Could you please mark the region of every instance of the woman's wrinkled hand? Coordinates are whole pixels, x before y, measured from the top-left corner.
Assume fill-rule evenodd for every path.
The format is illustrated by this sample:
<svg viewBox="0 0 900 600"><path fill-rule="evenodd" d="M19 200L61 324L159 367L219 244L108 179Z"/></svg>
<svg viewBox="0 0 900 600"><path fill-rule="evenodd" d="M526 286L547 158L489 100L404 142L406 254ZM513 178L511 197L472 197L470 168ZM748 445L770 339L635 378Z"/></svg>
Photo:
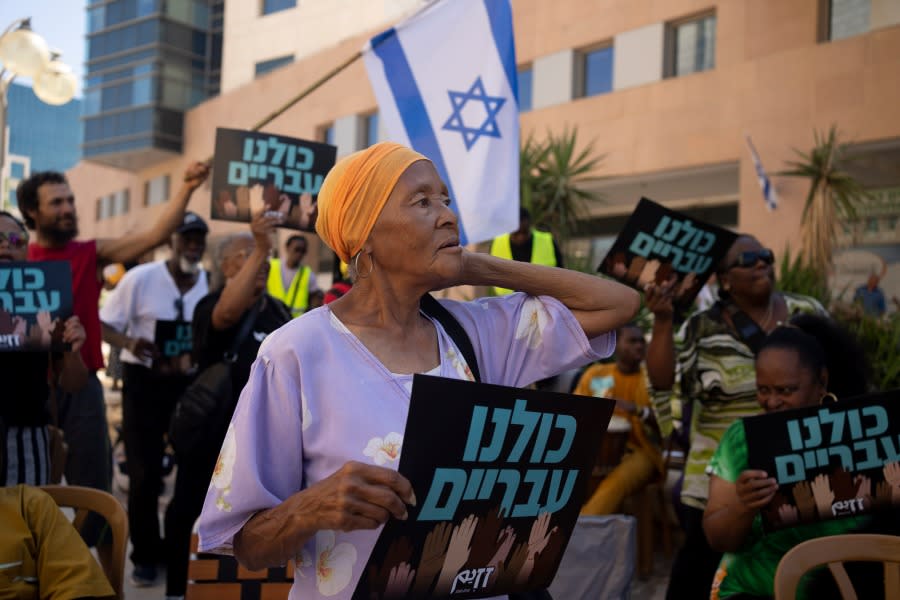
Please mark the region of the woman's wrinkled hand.
<svg viewBox="0 0 900 600"><path fill-rule="evenodd" d="M350 461L330 476L312 485L302 492L302 506L297 507L308 516L313 530L329 530L350 531L362 529L376 529L392 517L403 520L407 519L407 505L415 506L416 500L412 487L407 479L392 469Z"/></svg>
<svg viewBox="0 0 900 600"><path fill-rule="evenodd" d="M778 489L778 484L775 478L769 477L765 471L757 470L745 470L739 476L735 484L737 496L743 506L749 511L757 511L770 503Z"/></svg>

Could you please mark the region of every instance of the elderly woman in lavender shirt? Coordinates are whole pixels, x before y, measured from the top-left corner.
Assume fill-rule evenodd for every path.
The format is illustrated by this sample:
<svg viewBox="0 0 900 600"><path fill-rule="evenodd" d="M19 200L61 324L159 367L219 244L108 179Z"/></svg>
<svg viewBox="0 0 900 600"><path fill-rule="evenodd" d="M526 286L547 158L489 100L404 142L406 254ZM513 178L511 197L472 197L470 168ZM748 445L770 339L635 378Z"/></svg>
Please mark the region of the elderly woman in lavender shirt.
<svg viewBox="0 0 900 600"><path fill-rule="evenodd" d="M416 499L408 480L396 471L407 418L413 373L471 380L469 365L441 325L420 311L420 297L431 291L463 284L512 288L522 293L467 302L441 301L471 338L483 382L519 387L612 354L616 328L628 322L639 308L638 294L620 284L577 272L502 259L464 250L459 244L458 223L445 186L429 159L395 143L381 143L342 159L328 175L319 193L317 233L355 272L356 283L348 294L332 303L309 312L270 335L262 345L228 431L201 515L199 530L201 551L228 552L250 569L282 565L294 558L296 569L291 598L351 597L383 524L390 518L404 519Z"/></svg>

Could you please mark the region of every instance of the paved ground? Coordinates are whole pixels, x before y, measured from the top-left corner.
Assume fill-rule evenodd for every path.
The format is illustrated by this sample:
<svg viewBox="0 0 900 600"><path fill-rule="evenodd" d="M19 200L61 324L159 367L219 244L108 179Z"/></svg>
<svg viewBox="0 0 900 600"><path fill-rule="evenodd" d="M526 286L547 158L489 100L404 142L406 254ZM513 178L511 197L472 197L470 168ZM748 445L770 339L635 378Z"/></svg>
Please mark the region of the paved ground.
<svg viewBox="0 0 900 600"><path fill-rule="evenodd" d="M640 600L662 600L665 596L665 591L672 560L663 556L661 552L656 553L653 572L647 580L640 580L636 576L632 586L631 597ZM126 600L162 600L165 596L165 572L161 570L157 584L153 587L137 588L130 584L130 575L132 568L130 561L126 561L125 586L124 593ZM109 382L105 382L106 386L105 392L107 407L107 415L110 426L111 439L115 440L115 426L121 422L121 394L110 389ZM166 506L170 498L174 483L174 473L166 479L166 488L159 501L160 523ZM126 501L126 493L114 483L114 494L124 505Z"/></svg>

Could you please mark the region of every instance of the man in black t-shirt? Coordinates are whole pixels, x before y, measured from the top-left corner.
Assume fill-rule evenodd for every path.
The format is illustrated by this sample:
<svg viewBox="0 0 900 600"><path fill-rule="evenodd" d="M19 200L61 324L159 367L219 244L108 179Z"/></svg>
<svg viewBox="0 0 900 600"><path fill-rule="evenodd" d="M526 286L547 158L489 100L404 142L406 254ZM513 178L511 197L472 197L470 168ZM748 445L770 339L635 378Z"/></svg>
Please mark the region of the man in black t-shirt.
<svg viewBox="0 0 900 600"><path fill-rule="evenodd" d="M291 320L290 311L283 303L266 293L271 233L281 221L282 215L270 216L260 212L251 222L251 234L238 234L228 237L220 244L216 257L217 265L226 281L223 288L208 295L198 302L193 315L193 353L200 372L223 359L231 349L245 317L254 310L252 327L238 347L236 360L231 368L232 394L227 406L228 422L235 408L241 391L248 380L252 364L265 336ZM200 514L222 441L226 432L222 430L211 434L205 446L187 456L177 456L178 468L174 494L165 515L165 535L167 546L167 596L181 596L185 595L190 540L193 524Z"/></svg>

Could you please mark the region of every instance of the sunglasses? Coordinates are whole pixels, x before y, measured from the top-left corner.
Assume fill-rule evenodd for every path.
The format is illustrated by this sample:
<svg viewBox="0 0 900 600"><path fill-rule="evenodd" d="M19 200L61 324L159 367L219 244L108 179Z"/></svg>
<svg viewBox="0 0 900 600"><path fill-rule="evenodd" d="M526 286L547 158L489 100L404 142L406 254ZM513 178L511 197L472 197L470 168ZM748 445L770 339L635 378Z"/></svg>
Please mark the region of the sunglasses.
<svg viewBox="0 0 900 600"><path fill-rule="evenodd" d="M28 234L17 232L0 232L0 241L7 241L11 247L19 249L25 247L28 242Z"/></svg>
<svg viewBox="0 0 900 600"><path fill-rule="evenodd" d="M746 268L754 266L760 260L769 265L773 264L774 260L774 255L771 249L763 249L758 251L748 251L740 253L735 261L729 267L729 269L737 267Z"/></svg>

